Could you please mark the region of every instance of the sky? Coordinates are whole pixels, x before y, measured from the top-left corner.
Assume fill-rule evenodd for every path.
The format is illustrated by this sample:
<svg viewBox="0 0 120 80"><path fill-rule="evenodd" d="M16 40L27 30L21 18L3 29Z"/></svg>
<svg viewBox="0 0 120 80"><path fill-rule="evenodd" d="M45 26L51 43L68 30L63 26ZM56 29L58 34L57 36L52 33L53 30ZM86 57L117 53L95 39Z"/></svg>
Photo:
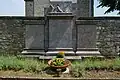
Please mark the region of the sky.
<svg viewBox="0 0 120 80"><path fill-rule="evenodd" d="M25 5L24 0L0 0L0 16L25 16ZM97 0L94 0L94 16L115 16L120 17L120 15L117 15L117 11L115 11L111 13L105 15L104 13L107 8L96 8L99 3Z"/></svg>

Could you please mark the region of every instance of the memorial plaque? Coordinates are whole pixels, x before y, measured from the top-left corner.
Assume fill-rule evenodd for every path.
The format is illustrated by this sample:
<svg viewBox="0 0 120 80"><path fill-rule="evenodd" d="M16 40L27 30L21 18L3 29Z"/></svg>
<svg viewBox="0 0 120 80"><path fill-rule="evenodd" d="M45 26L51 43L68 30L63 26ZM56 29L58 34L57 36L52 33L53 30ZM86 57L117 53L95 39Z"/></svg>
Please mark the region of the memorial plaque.
<svg viewBox="0 0 120 80"><path fill-rule="evenodd" d="M73 26L72 25L72 21L70 20L49 20L49 48L72 48L72 30Z"/></svg>
<svg viewBox="0 0 120 80"><path fill-rule="evenodd" d="M26 25L26 35L25 40L26 48L29 49L44 49L44 25Z"/></svg>
<svg viewBox="0 0 120 80"><path fill-rule="evenodd" d="M77 37L77 47L80 48L95 48L96 46L96 25L78 25L77 28L77 33L78 31L77 35L78 39Z"/></svg>

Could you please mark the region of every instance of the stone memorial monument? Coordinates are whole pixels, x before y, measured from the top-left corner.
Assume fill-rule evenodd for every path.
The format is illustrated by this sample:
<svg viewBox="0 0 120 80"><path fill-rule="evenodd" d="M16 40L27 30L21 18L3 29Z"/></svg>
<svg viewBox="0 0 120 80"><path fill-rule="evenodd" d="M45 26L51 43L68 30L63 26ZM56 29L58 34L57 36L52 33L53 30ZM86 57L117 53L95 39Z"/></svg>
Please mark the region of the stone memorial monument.
<svg viewBox="0 0 120 80"><path fill-rule="evenodd" d="M31 56L31 55L40 57L40 59L49 59L55 55L60 51L64 51L67 59L80 59L82 55L83 56L89 56L100 55L100 54L96 46L96 23L91 21L81 20L77 20L77 18L82 17L89 17L93 16L93 0L76 0L70 1L72 0L61 1L37 0L25 0L26 4L26 16L38 17L35 19L30 21L26 20L24 20L24 22L26 29L25 44L25 48L22 54Z"/></svg>

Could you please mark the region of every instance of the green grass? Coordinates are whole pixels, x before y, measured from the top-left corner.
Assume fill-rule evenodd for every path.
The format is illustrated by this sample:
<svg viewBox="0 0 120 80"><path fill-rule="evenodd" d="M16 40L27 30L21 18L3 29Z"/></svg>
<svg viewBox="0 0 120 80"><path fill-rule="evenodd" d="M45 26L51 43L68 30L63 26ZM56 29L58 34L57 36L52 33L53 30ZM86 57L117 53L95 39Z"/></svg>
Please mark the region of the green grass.
<svg viewBox="0 0 120 80"><path fill-rule="evenodd" d="M111 71L112 70L117 71L115 70L120 71L120 58L110 59L89 59L91 58L79 61L74 61L72 64L72 72L73 76L79 77L81 76L86 72L84 71L97 70L106 70Z"/></svg>
<svg viewBox="0 0 120 80"><path fill-rule="evenodd" d="M79 61L77 61L73 62L73 65L71 66L76 66L77 67L78 66L84 68L84 70L88 70L99 69L107 68L111 67L114 63L113 60L98 60L100 59L96 60L98 59L93 60L89 59L84 59L86 60L81 61L83 60ZM115 60L114 59L114 61L115 61Z"/></svg>
<svg viewBox="0 0 120 80"><path fill-rule="evenodd" d="M34 59L20 58L19 58L16 56L0 56L0 70L12 70L17 71L22 70L26 72L39 72L43 71L43 69L47 66L46 63L45 65L43 61L39 61Z"/></svg>
<svg viewBox="0 0 120 80"><path fill-rule="evenodd" d="M31 58L21 58L17 56L9 55L1 55L0 58L0 70L2 70L9 71L7 70L19 71L21 70L25 72L29 72L34 73L32 72L38 73L43 72L43 69L44 71L46 67L48 67L47 63L46 63L43 61ZM85 74L86 71L95 70L117 70L117 71L119 70L120 72L120 59L119 57L117 58L111 59L107 59L103 58L105 59L91 58L86 58L82 60L76 61L72 61L72 69L71 69L72 71L71 72L72 76L76 77L80 77Z"/></svg>

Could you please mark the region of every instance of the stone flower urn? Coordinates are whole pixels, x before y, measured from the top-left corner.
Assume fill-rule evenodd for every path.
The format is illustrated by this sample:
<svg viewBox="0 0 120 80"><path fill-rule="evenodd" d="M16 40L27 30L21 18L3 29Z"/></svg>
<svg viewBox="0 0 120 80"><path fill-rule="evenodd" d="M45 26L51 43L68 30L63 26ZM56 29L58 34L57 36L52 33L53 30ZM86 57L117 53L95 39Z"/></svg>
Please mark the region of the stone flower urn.
<svg viewBox="0 0 120 80"><path fill-rule="evenodd" d="M60 51L56 56L56 57L48 61L48 65L52 68L50 69L53 70L57 73L57 76L61 76L60 75L63 71L67 69L67 67L71 65L71 62L63 57L66 55L64 55L64 51Z"/></svg>
<svg viewBox="0 0 120 80"><path fill-rule="evenodd" d="M50 69L56 73L56 77L60 77L60 74L67 72L65 71L69 72L67 70L69 69L67 67L71 65L71 62L70 61L63 58L54 58L56 59L49 60L48 63L48 65L52 68Z"/></svg>
<svg viewBox="0 0 120 80"><path fill-rule="evenodd" d="M64 69L70 65L72 63L70 61L65 59L64 56L65 56L65 52L64 51L60 51L56 56L56 57L51 60L48 61L48 65L53 68L58 69Z"/></svg>
<svg viewBox="0 0 120 80"><path fill-rule="evenodd" d="M64 69L71 65L71 62L70 61L63 58L55 58L57 59L50 60L48 61L48 65L53 68L56 69ZM62 63L62 60L60 63L59 61L61 60L64 59ZM54 61L58 60L58 63ZM55 66L55 64L56 64L56 65Z"/></svg>

